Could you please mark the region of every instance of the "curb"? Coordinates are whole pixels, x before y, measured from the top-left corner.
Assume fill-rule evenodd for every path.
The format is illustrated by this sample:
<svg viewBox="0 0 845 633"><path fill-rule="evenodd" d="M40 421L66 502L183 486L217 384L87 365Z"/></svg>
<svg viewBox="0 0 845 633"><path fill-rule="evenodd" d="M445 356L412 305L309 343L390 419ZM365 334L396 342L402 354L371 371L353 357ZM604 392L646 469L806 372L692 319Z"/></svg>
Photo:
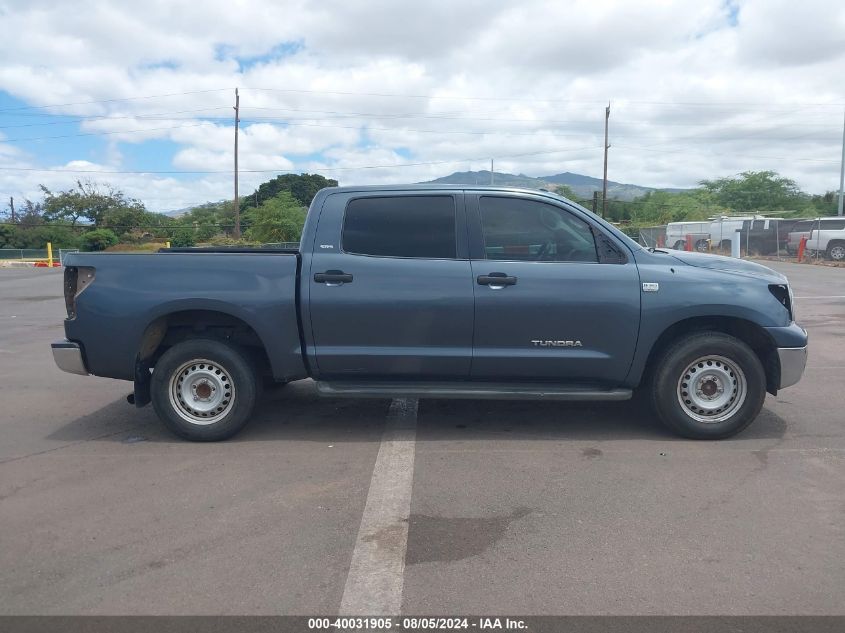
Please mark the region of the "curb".
<svg viewBox="0 0 845 633"><path fill-rule="evenodd" d="M0 268L30 268L34 267L43 268L50 268L48 262L44 261L26 261L2 260L0 263ZM61 262L53 262L52 268L56 268L61 267Z"/></svg>
<svg viewBox="0 0 845 633"><path fill-rule="evenodd" d="M0 261L0 268L26 268L35 266L35 262L6 261Z"/></svg>

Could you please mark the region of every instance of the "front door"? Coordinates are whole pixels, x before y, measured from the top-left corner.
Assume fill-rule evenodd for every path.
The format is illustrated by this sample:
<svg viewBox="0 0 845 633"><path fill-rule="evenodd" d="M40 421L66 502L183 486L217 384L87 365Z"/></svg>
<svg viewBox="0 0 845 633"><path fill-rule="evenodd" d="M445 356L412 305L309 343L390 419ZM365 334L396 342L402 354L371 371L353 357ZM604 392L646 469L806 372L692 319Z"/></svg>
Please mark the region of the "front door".
<svg viewBox="0 0 845 633"><path fill-rule="evenodd" d="M328 197L320 215L312 259L307 283L311 332L313 337L316 363L321 377L341 379L380 378L434 379L468 377L472 353L473 287L467 252L463 195L459 192L424 191L411 196L387 192L338 193Z"/></svg>
<svg viewBox="0 0 845 633"><path fill-rule="evenodd" d="M618 263L601 263L595 239L603 229L575 212L546 198L492 193L467 196L473 279L476 286L474 353L471 375L476 378L523 381L548 380L619 383L627 376L637 341L640 313L640 287L638 271L627 248L607 235L619 249Z"/></svg>

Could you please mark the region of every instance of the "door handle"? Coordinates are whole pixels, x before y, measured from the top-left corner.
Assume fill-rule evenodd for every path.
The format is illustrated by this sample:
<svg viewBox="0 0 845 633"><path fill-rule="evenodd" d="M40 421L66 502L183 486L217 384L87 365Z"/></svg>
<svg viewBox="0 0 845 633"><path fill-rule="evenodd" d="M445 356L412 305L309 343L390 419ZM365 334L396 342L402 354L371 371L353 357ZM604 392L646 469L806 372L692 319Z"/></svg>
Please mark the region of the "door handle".
<svg viewBox="0 0 845 633"><path fill-rule="evenodd" d="M322 273L315 273L314 277L314 281L318 283L325 283L328 285L339 285L345 283L349 283L353 281L353 275L342 272L344 271L334 270L329 270Z"/></svg>
<svg viewBox="0 0 845 633"><path fill-rule="evenodd" d="M481 275L477 277L477 283L480 285L487 285L492 288L496 289L510 285L515 285L517 282L517 277L513 276L509 276L504 273L495 272L487 275Z"/></svg>

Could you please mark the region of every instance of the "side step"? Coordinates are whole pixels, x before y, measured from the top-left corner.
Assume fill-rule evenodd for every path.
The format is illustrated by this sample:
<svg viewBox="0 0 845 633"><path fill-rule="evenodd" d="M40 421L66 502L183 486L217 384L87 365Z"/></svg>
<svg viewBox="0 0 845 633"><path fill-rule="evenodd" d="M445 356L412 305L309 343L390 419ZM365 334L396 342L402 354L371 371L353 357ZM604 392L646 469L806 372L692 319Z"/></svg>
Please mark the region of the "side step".
<svg viewBox="0 0 845 633"><path fill-rule="evenodd" d="M441 383L417 382L386 382L316 381L318 395L329 397L368 398L384 398L407 397L441 399L486 399L519 400L616 401L629 400L632 396L632 389L611 389L598 386L563 385L536 383L447 382Z"/></svg>

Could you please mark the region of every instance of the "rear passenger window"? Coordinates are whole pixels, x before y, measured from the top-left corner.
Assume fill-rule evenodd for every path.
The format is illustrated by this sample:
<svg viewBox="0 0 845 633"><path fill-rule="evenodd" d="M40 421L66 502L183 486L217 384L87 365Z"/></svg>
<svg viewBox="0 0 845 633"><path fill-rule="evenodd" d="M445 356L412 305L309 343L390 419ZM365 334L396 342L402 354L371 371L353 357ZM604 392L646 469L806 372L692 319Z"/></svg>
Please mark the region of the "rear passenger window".
<svg viewBox="0 0 845 633"><path fill-rule="evenodd" d="M391 197L361 198L350 201L347 206L343 224L342 241L343 250L347 253L391 257L442 259L456 259L455 205L453 196L395 196Z"/></svg>
<svg viewBox="0 0 845 633"><path fill-rule="evenodd" d="M845 229L845 220L821 220L820 224L822 230L840 230Z"/></svg>

